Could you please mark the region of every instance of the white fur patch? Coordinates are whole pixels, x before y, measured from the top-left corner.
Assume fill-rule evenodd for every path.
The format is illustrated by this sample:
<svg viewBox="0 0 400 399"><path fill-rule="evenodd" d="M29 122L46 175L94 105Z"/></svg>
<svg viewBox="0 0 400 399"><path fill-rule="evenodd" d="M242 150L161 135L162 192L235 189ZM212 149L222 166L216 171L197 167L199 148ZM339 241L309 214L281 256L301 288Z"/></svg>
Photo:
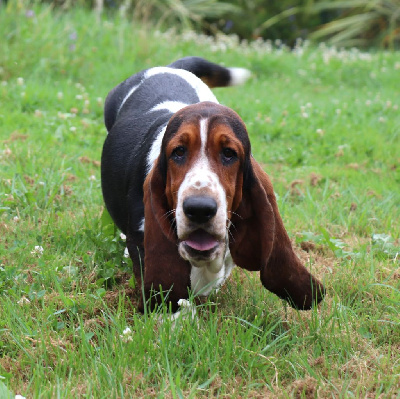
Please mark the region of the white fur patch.
<svg viewBox="0 0 400 399"><path fill-rule="evenodd" d="M219 103L215 96L207 85L191 72L182 69L178 69L166 67L155 67L148 70L145 74L145 79L158 74L166 73L176 75L183 79L193 87L197 94L199 98L199 102L205 101L209 101Z"/></svg>
<svg viewBox="0 0 400 399"><path fill-rule="evenodd" d="M161 110L166 110L172 113L176 113L177 112L183 108L189 105L185 103L177 101L165 101L153 107L149 112L151 112Z"/></svg>
<svg viewBox="0 0 400 399"><path fill-rule="evenodd" d="M138 231L144 232L145 220L145 218L143 218L139 226Z"/></svg>
<svg viewBox="0 0 400 399"><path fill-rule="evenodd" d="M156 140L153 143L147 157L147 174L150 172L153 166L155 161L158 157L160 153L161 149L162 142L165 132L166 128L166 124L161 130L157 136Z"/></svg>
<svg viewBox="0 0 400 399"><path fill-rule="evenodd" d="M141 83L131 88L127 95L125 96L120 105L118 109L117 114L118 116L118 114L122 108L125 103L128 99L136 90L141 84Z"/></svg>
<svg viewBox="0 0 400 399"><path fill-rule="evenodd" d="M200 132L201 144L200 157L206 157L205 150L207 142L207 129L208 123L207 119L201 119L200 122Z"/></svg>
<svg viewBox="0 0 400 399"><path fill-rule="evenodd" d="M221 269L215 273L207 267L192 267L191 270L190 281L191 279L191 287L193 294L203 296L207 296L213 291L219 288L226 281L235 265L231 256L228 248L223 262Z"/></svg>

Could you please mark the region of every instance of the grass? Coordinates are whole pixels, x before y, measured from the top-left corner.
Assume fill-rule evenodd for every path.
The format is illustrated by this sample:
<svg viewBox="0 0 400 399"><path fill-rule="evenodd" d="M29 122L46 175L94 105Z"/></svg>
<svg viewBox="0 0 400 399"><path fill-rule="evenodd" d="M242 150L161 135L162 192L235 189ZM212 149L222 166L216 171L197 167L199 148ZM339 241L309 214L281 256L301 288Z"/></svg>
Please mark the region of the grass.
<svg viewBox="0 0 400 399"><path fill-rule="evenodd" d="M0 56L0 269L0 397L18 393L28 398L127 398L148 397L167 398L246 397L251 398L400 397L400 236L400 121L398 89L399 53L343 51L323 47L316 49L301 45L294 53L267 43L239 44L232 38L209 39L188 34L149 32L136 23L115 17L97 19L94 14L78 9L62 14L46 6L32 6L11 1L0 12L1 51ZM253 78L243 87L214 90L220 101L238 111L248 126L254 154L272 178L285 224L299 255L328 288L327 298L318 308L306 313L292 310L272 294L262 288L257 275L237 270L218 294L199 306L197 322L178 319L174 328L163 311L143 316L135 311L141 288L134 285L129 261L123 257L124 242L103 214L99 167L101 148L106 133L103 124L102 105L109 90L134 72L155 65L165 65L185 55L198 55L228 65L246 67L253 71Z"/></svg>

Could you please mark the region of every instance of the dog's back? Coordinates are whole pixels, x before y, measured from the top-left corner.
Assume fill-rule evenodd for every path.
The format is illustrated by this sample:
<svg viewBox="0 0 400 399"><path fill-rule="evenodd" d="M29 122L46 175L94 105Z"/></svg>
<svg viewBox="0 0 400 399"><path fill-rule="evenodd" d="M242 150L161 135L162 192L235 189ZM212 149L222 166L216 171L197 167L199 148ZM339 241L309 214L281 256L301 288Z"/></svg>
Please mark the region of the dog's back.
<svg viewBox="0 0 400 399"><path fill-rule="evenodd" d="M102 161L102 187L104 199L108 210L118 227L125 233L129 230L143 232L144 209L143 204L143 183L147 174L151 169L160 152L161 143L168 122L173 114L188 105L204 101L219 103L209 88L233 85L243 83L249 76L249 71L241 68L226 68L197 57L186 57L175 62L166 67L155 67L137 73L120 84L109 93L105 103L105 124L109 133L103 148Z"/></svg>
<svg viewBox="0 0 400 399"><path fill-rule="evenodd" d="M199 57L186 57L178 60L166 67L154 67L140 72L130 77L110 91L107 97L105 105L105 124L109 133L119 114L124 109L130 109L129 104L138 100L144 102L140 108L146 109L146 105L150 106L147 110L156 104L162 103L165 98L175 102L179 97L186 105L203 101L217 101L212 93L205 87L194 80L192 76L183 71L189 72L199 78L210 88L227 86L241 84L249 77L249 71L242 68L227 68L210 62ZM185 87L183 80L187 85L188 81L191 87ZM169 74L168 79L165 79L165 74ZM147 98L153 93L155 97ZM193 89L200 92L198 93L193 93ZM145 93L145 96L141 96L141 91Z"/></svg>

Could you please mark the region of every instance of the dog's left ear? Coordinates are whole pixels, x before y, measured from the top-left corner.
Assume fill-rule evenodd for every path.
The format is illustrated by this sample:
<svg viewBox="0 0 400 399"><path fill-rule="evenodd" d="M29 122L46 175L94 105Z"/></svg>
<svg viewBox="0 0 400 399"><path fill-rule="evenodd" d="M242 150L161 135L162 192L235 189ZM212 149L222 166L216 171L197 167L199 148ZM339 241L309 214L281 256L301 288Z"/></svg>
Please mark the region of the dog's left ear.
<svg viewBox="0 0 400 399"><path fill-rule="evenodd" d="M160 172L159 161L158 159L145 181L144 186L144 212L145 216L144 235L144 248L145 252L144 267L144 288L146 300L150 299L150 308L161 302L159 296L150 298L151 292L159 292L161 289L167 296L167 300L171 305L173 311L178 310L178 300L188 298L188 287L190 287L190 264L181 257L178 252L176 234L171 221L171 217L165 192L165 183Z"/></svg>
<svg viewBox="0 0 400 399"><path fill-rule="evenodd" d="M232 218L230 249L235 264L248 270L260 270L260 277L264 287L274 293L279 297L288 301L291 306L303 310L310 309L312 305L321 301L324 295L324 286L309 273L295 254L279 213L271 182L268 176L256 161L251 157L243 186L243 196L238 208L234 212Z"/></svg>

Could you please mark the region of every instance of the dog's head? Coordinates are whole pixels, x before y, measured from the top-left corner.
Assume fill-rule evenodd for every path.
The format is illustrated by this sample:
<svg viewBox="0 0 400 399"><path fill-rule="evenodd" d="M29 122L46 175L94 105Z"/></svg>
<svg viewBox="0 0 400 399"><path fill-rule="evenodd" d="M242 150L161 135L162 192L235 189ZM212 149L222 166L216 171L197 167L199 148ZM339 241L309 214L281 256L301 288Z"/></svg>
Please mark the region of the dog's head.
<svg viewBox="0 0 400 399"><path fill-rule="evenodd" d="M175 219L179 253L195 267L209 266L216 273L222 266L227 246L231 216L241 201L244 170L249 161L250 145L244 124L236 113L228 108L214 103L201 103L181 109L170 121L165 134L160 157L159 168L165 182L165 192L171 216Z"/></svg>
<svg viewBox="0 0 400 399"><path fill-rule="evenodd" d="M245 125L241 119L233 110L215 103L203 102L183 108L172 117L165 132L159 157L145 182L145 251L150 240L166 240L174 244L166 251L162 242L152 244L153 251L160 248L160 256L174 256L171 252L175 251L174 264L181 264L183 258L194 267L208 267L215 274L222 268L228 247L236 264L249 270L260 270L264 286L296 307L305 309L311 307L313 299L320 300L322 296L322 285L310 275L295 255L281 220L270 180L266 174L251 156L250 143ZM155 268L148 263L156 262L156 256L146 254L146 270L149 266L155 274ZM174 273L160 266L158 273ZM162 257L158 262L163 263Z"/></svg>

